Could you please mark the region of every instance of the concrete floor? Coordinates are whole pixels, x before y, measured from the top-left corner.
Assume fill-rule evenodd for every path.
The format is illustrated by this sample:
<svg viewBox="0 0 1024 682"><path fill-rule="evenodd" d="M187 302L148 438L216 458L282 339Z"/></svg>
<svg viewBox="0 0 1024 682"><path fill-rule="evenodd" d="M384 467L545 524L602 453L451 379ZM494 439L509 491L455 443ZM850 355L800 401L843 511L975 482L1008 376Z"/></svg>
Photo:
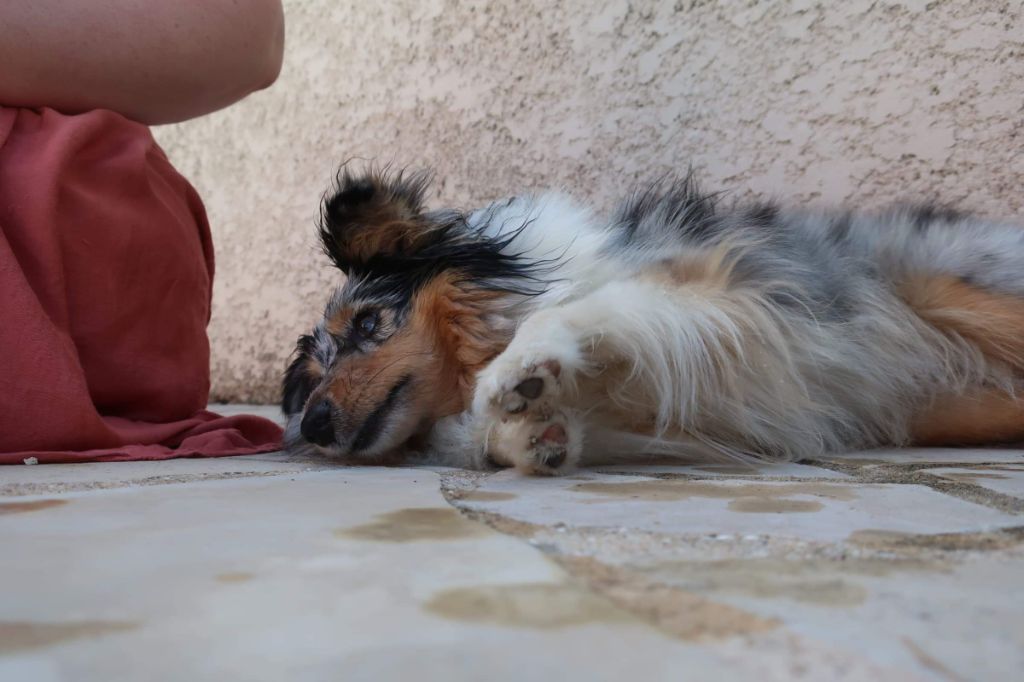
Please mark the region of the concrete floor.
<svg viewBox="0 0 1024 682"><path fill-rule="evenodd" d="M1024 664L1024 450L880 450L816 462L749 468L710 463L611 467L550 479L427 468L344 468L319 460L295 460L279 454L218 459L0 468L0 680L405 680L652 680L709 679L1017 680Z"/></svg>

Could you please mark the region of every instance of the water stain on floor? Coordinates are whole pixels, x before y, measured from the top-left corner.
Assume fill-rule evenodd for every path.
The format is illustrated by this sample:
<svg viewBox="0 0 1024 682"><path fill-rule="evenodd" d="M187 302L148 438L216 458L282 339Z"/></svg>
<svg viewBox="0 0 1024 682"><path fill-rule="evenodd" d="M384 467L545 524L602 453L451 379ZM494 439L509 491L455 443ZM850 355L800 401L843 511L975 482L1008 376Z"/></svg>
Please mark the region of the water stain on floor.
<svg viewBox="0 0 1024 682"><path fill-rule="evenodd" d="M218 582L225 583L236 583L247 582L251 580L255 577L252 573L244 572L224 572L226 573L221 573L215 576L215 578Z"/></svg>
<svg viewBox="0 0 1024 682"><path fill-rule="evenodd" d="M478 490L472 490L461 495L460 500L471 501L505 501L514 499L518 496L514 493Z"/></svg>
<svg viewBox="0 0 1024 682"><path fill-rule="evenodd" d="M341 538L387 542L408 542L430 540L452 540L489 535L492 531L482 524L467 519L452 508L439 508L427 507L403 509L378 515L373 522L352 527L335 529L334 536Z"/></svg>
<svg viewBox="0 0 1024 682"><path fill-rule="evenodd" d="M58 623L23 621L0 621L0 654L17 653L51 646L73 640L98 637L103 635L133 630L139 627L138 622L89 620L64 623Z"/></svg>
<svg viewBox="0 0 1024 682"><path fill-rule="evenodd" d="M948 567L942 562L903 558L846 558L841 560L823 559L792 560L773 558L713 560L709 561L683 560L661 562L636 569L647 576L700 593L735 593L760 598L784 598L803 603L832 607L848 607L860 605L867 597L867 590L851 577L881 577L897 571L942 572Z"/></svg>
<svg viewBox="0 0 1024 682"><path fill-rule="evenodd" d="M930 469L925 469L921 472L952 481L986 487L985 481L1000 481L1005 480L1012 481L1021 477L1024 472L1024 468L1013 465L983 465L979 466L946 467ZM1002 492L1014 495L1012 487Z"/></svg>
<svg viewBox="0 0 1024 682"><path fill-rule="evenodd" d="M820 511L824 504L814 500L790 499L794 496L809 496L833 500L848 501L856 498L855 489L848 486L810 482L769 484L761 483L737 484L701 481L659 479L646 481L622 482L597 482L576 484L572 490L600 495L594 502L601 502L625 498L647 501L674 501L698 498L729 499L729 510L746 513L804 513Z"/></svg>
<svg viewBox="0 0 1024 682"><path fill-rule="evenodd" d="M654 626L667 635L686 641L711 641L772 631L781 624L778 619L758 615L730 605L718 602L679 586L652 579L638 571L603 563L591 557L579 556L562 556L555 559L573 575L586 581L589 586L621 608Z"/></svg>
<svg viewBox="0 0 1024 682"><path fill-rule="evenodd" d="M905 646L919 663L927 669L952 682L965 682L966 678L959 675L933 656L927 652L913 640L908 637L902 637L901 640Z"/></svg>
<svg viewBox="0 0 1024 682"><path fill-rule="evenodd" d="M21 502L0 502L0 515L12 514L30 512L60 506L67 504L67 500L59 499L46 499Z"/></svg>
<svg viewBox="0 0 1024 682"><path fill-rule="evenodd" d="M732 511L747 513L804 513L820 511L824 505L814 500L800 500L758 497L742 497L729 502L728 509Z"/></svg>
<svg viewBox="0 0 1024 682"><path fill-rule="evenodd" d="M927 549L932 550L957 551L973 550L986 551L999 550L1024 544L1024 526L1016 526L990 531L955 533L919 534L877 529L863 529L855 531L848 536L847 542L862 547L879 550L894 551Z"/></svg>
<svg viewBox="0 0 1024 682"><path fill-rule="evenodd" d="M537 629L555 629L592 623L638 622L636 618L607 600L571 583L510 584L454 588L438 593L423 606L429 612L449 619L468 622Z"/></svg>

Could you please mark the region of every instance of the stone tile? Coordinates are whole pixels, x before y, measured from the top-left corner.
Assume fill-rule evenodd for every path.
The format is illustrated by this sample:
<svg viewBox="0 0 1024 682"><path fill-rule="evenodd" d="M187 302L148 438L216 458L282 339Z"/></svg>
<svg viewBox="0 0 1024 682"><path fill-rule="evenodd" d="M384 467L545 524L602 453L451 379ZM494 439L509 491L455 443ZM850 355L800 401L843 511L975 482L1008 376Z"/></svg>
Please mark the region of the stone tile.
<svg viewBox="0 0 1024 682"><path fill-rule="evenodd" d="M0 586L0 679L75 680L337 679L362 680L679 679L681 670L694 679L791 679L797 669L810 679L900 680L937 678L912 655L866 653L854 627L845 622L828 631L825 615L794 617L781 606L792 593L750 594L699 582L699 570L674 571L690 581L658 610L678 609L666 625L650 621L649 605L611 600L587 589L529 545L460 516L440 497L438 473L422 469L349 468L0 500ZM464 504L506 503L531 497L533 504L549 511L564 503L594 510L607 505L570 502L607 494L565 490L577 481L523 478L505 473L491 476L492 491L479 491ZM1000 647L1015 632L1009 627L976 654L991 656L984 671L1016 660ZM654 561L643 570L670 583L674 567ZM649 479L591 474L586 482L641 482ZM994 591L1008 576L992 570L981 574ZM923 631L913 631L913 645L934 656ZM705 497L705 520L716 515L717 497ZM751 485L749 481L705 481L706 486ZM802 483L790 485L851 488L841 483ZM638 512L635 527L647 527L650 517ZM806 570L797 574L823 596ZM909 601L903 610L914 614L922 605ZM994 599L971 596L985 609ZM685 510L677 500L666 506Z"/></svg>
<svg viewBox="0 0 1024 682"><path fill-rule="evenodd" d="M973 531L1020 525L1020 517L947 496L923 486L834 482L722 480L686 481L591 473L561 478L527 478L512 472L501 472L487 478L458 504L534 524L633 529L672 534L715 534L768 535L818 541L841 541L862 530L923 534Z"/></svg>
<svg viewBox="0 0 1024 682"><path fill-rule="evenodd" d="M843 556L832 560L782 557L712 561L667 561L640 568L645 578L675 586L768 618L783 620L788 629L836 648L852 642L876 665L906 667L942 680L1013 680L1024 667L1024 633L1021 629L1024 600L1015 588L1024 570L1024 557L979 554L960 559Z"/></svg>
<svg viewBox="0 0 1024 682"><path fill-rule="evenodd" d="M794 479L847 479L852 478L844 473L818 467L790 462L777 463L767 462L720 462L716 463L702 462L693 463L636 465L628 464L596 467L592 470L601 473L631 473L645 475L657 474L680 475L703 478L716 477L764 477Z"/></svg>
<svg viewBox="0 0 1024 682"><path fill-rule="evenodd" d="M996 448L987 449L923 448L892 448L854 452L820 458L825 461L831 461L862 464L918 464L925 463L948 464L969 464L1002 463L1024 464L1024 450Z"/></svg>
<svg viewBox="0 0 1024 682"><path fill-rule="evenodd" d="M1024 464L1020 465L1006 464L1002 465L985 465L974 467L958 467L927 469L920 471L956 481L974 484L995 492L1020 498L1024 498Z"/></svg>
<svg viewBox="0 0 1024 682"><path fill-rule="evenodd" d="M1010 680L1024 664L1023 601L1015 587L1024 568L1024 555L1011 541L990 551L894 550L891 544L872 545L872 539L898 540L900 533L963 532L1021 525L1020 517L988 510L916 485L884 485L831 482L680 481L586 473L566 479L526 479L504 471L487 478L458 504L536 525L530 540L553 556L567 558L571 567L581 560L617 567L639 585L668 586L780 622L805 641L835 652L849 646L878 668L906 670L923 679ZM818 510L772 512L770 502L820 502ZM762 501L750 511L729 510L729 504L745 498ZM762 651L754 646L746 655L760 658ZM882 532L856 534L867 528ZM625 481L630 488L612 489Z"/></svg>
<svg viewBox="0 0 1024 682"><path fill-rule="evenodd" d="M78 490L176 483L199 480L253 476L280 475L317 469L336 468L340 466L327 460L296 459L284 453L268 453L261 455L214 458L195 458L149 461L59 464L0 467L0 495L50 494Z"/></svg>
<svg viewBox="0 0 1024 682"><path fill-rule="evenodd" d="M52 498L19 498L0 507L0 586L0 679L73 680L337 679L504 680L567 678L613 680L632 678L675 680L682 669L700 678L754 674L754 663L669 637L570 580L558 567L526 544L459 516L439 495L436 473L368 468L294 475L74 493ZM789 657L779 657L766 678L783 679ZM827 663L811 656L823 673Z"/></svg>

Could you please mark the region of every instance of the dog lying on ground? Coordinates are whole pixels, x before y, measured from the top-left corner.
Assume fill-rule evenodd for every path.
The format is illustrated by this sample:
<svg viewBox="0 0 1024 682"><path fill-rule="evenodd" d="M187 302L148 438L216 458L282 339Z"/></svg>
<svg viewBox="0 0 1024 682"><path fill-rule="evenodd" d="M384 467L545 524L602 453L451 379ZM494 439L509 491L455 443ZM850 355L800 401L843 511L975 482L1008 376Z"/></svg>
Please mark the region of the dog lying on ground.
<svg viewBox="0 0 1024 682"><path fill-rule="evenodd" d="M1024 364L1024 230L929 207L900 208L876 215L783 209L769 203L723 208L690 179L660 183L630 197L609 220L557 193L508 198L469 213L423 209L427 175L370 171L357 176L344 171L323 203L320 237L327 255L347 277L311 334L302 336L282 385L288 444L377 463L405 452L417 452L430 461L473 468L514 466L528 473L555 474L582 465L686 448L782 460L887 445L984 444L1024 439L1024 403L1016 394Z"/></svg>

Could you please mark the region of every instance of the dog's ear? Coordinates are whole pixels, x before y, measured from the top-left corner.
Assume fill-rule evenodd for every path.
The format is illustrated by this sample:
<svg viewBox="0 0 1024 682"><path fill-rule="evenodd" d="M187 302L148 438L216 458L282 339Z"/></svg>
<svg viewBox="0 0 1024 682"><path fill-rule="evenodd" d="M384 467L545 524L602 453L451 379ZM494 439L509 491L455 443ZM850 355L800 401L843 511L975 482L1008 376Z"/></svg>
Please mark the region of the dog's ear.
<svg viewBox="0 0 1024 682"><path fill-rule="evenodd" d="M297 354L290 364L285 373L282 384L282 410L285 415L289 416L303 412L309 397L320 382L320 373L314 370L311 354L314 343L313 336L305 335L299 338L296 350Z"/></svg>
<svg viewBox="0 0 1024 682"><path fill-rule="evenodd" d="M399 258L416 252L417 244L430 228L429 222L423 219L422 200L429 183L429 174L400 172L390 174L385 171L371 170L358 176L350 174L347 169L339 174L334 190L325 197L321 211L320 238L325 252L339 269L347 274L377 257Z"/></svg>

